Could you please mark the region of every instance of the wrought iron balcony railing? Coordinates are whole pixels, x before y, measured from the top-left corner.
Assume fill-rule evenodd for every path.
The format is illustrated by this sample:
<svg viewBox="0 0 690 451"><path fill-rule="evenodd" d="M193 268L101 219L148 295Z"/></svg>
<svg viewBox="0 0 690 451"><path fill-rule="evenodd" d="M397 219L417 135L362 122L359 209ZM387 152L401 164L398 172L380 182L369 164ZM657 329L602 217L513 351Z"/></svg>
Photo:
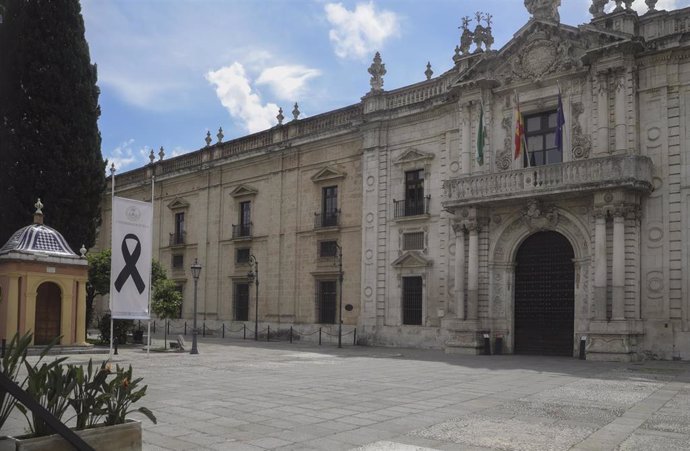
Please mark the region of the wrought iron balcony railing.
<svg viewBox="0 0 690 451"><path fill-rule="evenodd" d="M456 207L489 202L508 201L542 195L589 191L611 188L625 188L646 191L652 190L652 162L648 157L629 155L608 156L502 172L463 177L443 181L443 197L442 204L445 209Z"/></svg>
<svg viewBox="0 0 690 451"><path fill-rule="evenodd" d="M393 200L394 206L394 217L397 218L414 216L425 215L429 214L430 194L420 199L408 199L399 201Z"/></svg>
<svg viewBox="0 0 690 451"><path fill-rule="evenodd" d="M172 246L182 245L186 244L186 232L181 232L177 233L170 233L169 240L169 245Z"/></svg>
<svg viewBox="0 0 690 451"><path fill-rule="evenodd" d="M241 238L247 238L252 236L252 223L246 224L232 225L232 239Z"/></svg>
<svg viewBox="0 0 690 451"><path fill-rule="evenodd" d="M315 213L314 224L314 228L323 228L336 227L340 226L340 210L335 210L337 211L333 211L322 213Z"/></svg>

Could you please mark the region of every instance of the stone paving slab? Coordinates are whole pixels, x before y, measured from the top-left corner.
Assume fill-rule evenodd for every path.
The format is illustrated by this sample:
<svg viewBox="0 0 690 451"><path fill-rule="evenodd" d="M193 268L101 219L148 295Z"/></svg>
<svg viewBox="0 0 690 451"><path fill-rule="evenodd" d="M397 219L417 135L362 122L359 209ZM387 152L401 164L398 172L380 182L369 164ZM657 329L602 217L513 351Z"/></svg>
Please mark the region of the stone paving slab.
<svg viewBox="0 0 690 451"><path fill-rule="evenodd" d="M436 350L319 346L304 343L260 342L206 338L199 341L200 355L193 356L186 353L145 353L138 349L123 347L113 361L121 365L133 364L135 377L143 377L149 389L141 404L152 409L158 418L157 426L142 418L144 450L360 450L364 451L413 450L555 450L601 451L690 450L690 363L680 362L606 363L564 358L520 356L474 356L448 355ZM24 419L15 411L0 433L9 435L23 433ZM70 356L70 363L87 363L88 356Z"/></svg>

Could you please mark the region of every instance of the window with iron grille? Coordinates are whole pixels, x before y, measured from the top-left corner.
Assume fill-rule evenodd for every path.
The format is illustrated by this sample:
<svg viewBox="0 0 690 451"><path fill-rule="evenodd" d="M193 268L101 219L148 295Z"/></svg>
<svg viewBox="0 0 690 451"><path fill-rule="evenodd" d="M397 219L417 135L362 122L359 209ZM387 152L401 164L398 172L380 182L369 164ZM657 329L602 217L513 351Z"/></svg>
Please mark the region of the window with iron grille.
<svg viewBox="0 0 690 451"><path fill-rule="evenodd" d="M319 257L337 257L337 241L330 240L328 241L319 241Z"/></svg>
<svg viewBox="0 0 690 451"><path fill-rule="evenodd" d="M243 264L249 263L250 253L250 248L238 248L240 249L236 249L236 263Z"/></svg>
<svg viewBox="0 0 690 451"><path fill-rule="evenodd" d="M325 227L338 226L338 204L337 200L338 194L338 186L330 186L322 188L322 226Z"/></svg>
<svg viewBox="0 0 690 451"><path fill-rule="evenodd" d="M316 314L318 323L327 324L335 324L336 312L337 284L335 280L329 280L325 281L317 281L317 291Z"/></svg>
<svg viewBox="0 0 690 451"><path fill-rule="evenodd" d="M411 233L403 233L403 250L424 250L424 232L413 232Z"/></svg>
<svg viewBox="0 0 690 451"><path fill-rule="evenodd" d="M241 236L247 236L251 234L251 201L245 201L240 203L240 210L239 225L241 230L240 232Z"/></svg>
<svg viewBox="0 0 690 451"><path fill-rule="evenodd" d="M172 268L175 269L183 269L184 265L184 256L181 254L177 255L172 255Z"/></svg>
<svg viewBox="0 0 690 451"><path fill-rule="evenodd" d="M550 111L532 115L525 116L525 134L527 143L527 147L530 158L530 165L536 166L560 163L563 161L562 150L559 150L556 144L557 118L557 111Z"/></svg>
<svg viewBox="0 0 690 451"><path fill-rule="evenodd" d="M402 307L403 325L422 325L423 300L422 277L415 276L413 277L403 277L403 303Z"/></svg>
<svg viewBox="0 0 690 451"><path fill-rule="evenodd" d="M174 234L172 238L172 244L176 245L185 243L185 212L180 212L175 214L175 225Z"/></svg>
<svg viewBox="0 0 690 451"><path fill-rule="evenodd" d="M249 315L249 283L236 283L234 291L234 320L239 321L248 321Z"/></svg>

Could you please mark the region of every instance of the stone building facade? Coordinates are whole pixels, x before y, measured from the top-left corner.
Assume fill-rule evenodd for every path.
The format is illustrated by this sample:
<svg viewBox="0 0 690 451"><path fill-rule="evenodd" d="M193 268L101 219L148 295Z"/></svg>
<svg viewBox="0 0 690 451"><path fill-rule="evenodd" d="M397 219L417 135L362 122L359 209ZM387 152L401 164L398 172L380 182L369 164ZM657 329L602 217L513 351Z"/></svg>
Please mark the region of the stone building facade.
<svg viewBox="0 0 690 451"><path fill-rule="evenodd" d="M317 324L318 280L332 280L333 270L315 253L320 240L336 240L344 247L345 302L353 305L344 322L358 325L358 335L367 343L445 348L449 352L480 353L486 337L503 352L577 355L582 341L589 359L690 358L690 280L682 267L689 265L690 194L687 190L690 150L690 8L657 12L654 1L648 1L649 11L639 16L628 1L592 1L590 22L576 27L559 23L558 0L524 0L532 18L500 49L494 51L490 14L464 19L451 70L413 85L389 91L382 89L386 68L378 53L369 69L372 87L359 104L303 120L296 119L267 131L165 161L117 177L118 195L145 198L151 174L156 174L157 246L163 263L180 254L209 262L201 287L207 315L226 320L232 316L231 286L247 271L233 261L233 253L247 242L258 260L267 262L259 308L261 320ZM323 213L325 185L338 185L339 227L314 227L314 213ZM246 242L232 237L242 199L252 200L252 237ZM177 211L188 213L185 246L169 246L168 234L175 231L174 218ZM524 117L527 154L514 158L517 107ZM482 162L477 154L478 140L484 141ZM177 276L184 283L187 264Z"/></svg>

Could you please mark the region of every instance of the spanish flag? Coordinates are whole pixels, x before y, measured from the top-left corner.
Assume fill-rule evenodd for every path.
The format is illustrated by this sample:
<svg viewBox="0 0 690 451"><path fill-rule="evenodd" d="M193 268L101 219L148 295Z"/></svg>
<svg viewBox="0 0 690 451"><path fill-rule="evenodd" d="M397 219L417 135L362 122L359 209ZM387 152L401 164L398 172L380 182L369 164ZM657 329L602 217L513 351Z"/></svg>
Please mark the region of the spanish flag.
<svg viewBox="0 0 690 451"><path fill-rule="evenodd" d="M528 150L526 142L524 118L520 110L519 101L516 93L516 108L515 117L516 121L515 128L514 145L515 143L514 159L523 158L525 168L529 166Z"/></svg>

